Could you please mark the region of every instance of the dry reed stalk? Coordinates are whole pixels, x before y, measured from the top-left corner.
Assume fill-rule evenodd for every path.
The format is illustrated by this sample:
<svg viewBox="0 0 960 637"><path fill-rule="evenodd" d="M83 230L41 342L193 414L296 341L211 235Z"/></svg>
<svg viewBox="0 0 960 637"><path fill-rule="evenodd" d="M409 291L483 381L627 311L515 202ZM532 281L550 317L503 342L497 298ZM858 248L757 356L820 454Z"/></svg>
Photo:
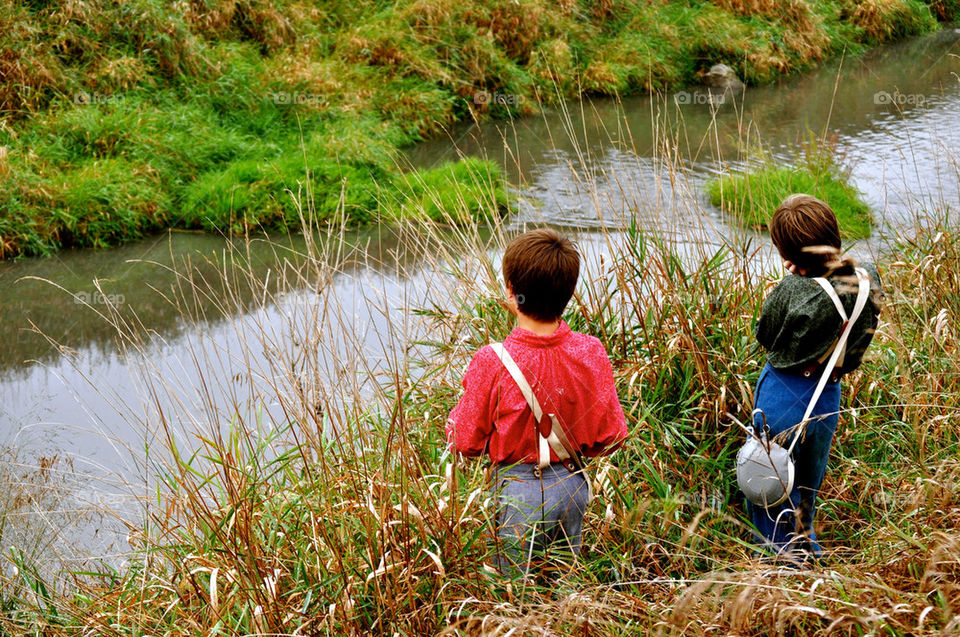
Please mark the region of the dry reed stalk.
<svg viewBox="0 0 960 637"><path fill-rule="evenodd" d="M862 425L840 440L823 514L828 537L842 537L850 524L862 530L843 560L827 568L788 572L760 565L751 552L737 499L726 481L739 437L726 414L749 414L760 356L748 329L762 299L762 247L738 234L727 239L690 194L695 186L678 159L676 138L657 130L659 180L652 191L612 172L576 143L569 172L602 223L597 232L578 235L588 258L568 321L603 340L610 352L634 437L600 472L596 500L588 514L584 562L557 583L507 583L491 574L492 554L486 535L492 511L479 463L461 465L455 472L443 451L442 424L457 398L462 367L479 345L503 338L513 325L497 302L502 292L496 257L517 228L501 222L489 227L412 222L393 231L397 251L375 256L337 224L319 231L309 226L309 191L299 200L308 232L300 251L275 244L275 263L265 274L254 266L249 241L229 247L202 273L187 262L176 267L176 286L160 293L181 315L187 358L175 374L151 356L157 344L146 317L99 309L116 330L120 349L138 364L135 388L115 406L143 429L159 479L151 485L136 565L111 580L77 582L83 598L56 597L57 623L41 604L18 603L35 614L0 618L12 630L42 624L49 634L155 632L204 635L218 625L234 632L465 634L673 633L928 632L947 629L958 610L956 464L947 462L958 404L954 334L939 312L957 313L956 233L932 241L919 227L917 248L890 270L891 302L869 369L851 379L853 413L842 416ZM870 457L863 441L894 431L930 467L897 483L896 456ZM563 136L578 140L583 116L569 111ZM897 494L895 502L871 498L878 485ZM902 519L917 519L911 535L900 529ZM371 269L385 274L374 283L363 278ZM886 423L882 414L895 414L905 426ZM212 324L228 338L209 339Z"/></svg>

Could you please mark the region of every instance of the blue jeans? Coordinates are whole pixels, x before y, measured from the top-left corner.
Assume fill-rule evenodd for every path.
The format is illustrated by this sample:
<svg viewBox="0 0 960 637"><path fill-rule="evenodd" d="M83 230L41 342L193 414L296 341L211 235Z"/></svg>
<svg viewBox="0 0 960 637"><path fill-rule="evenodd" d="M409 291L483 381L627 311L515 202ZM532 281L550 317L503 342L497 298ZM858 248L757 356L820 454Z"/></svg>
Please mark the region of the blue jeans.
<svg viewBox="0 0 960 637"><path fill-rule="evenodd" d="M532 464L520 464L512 466L496 466L494 487L499 503L496 519L496 532L502 548L499 564L501 572L517 574L517 568L526 575L533 561L556 559L569 563L580 551L582 523L588 502L588 489L583 473L571 473L563 465L554 464L544 468L540 478L535 477Z"/></svg>
<svg viewBox="0 0 960 637"><path fill-rule="evenodd" d="M794 449L793 454L796 469L794 485L789 498L780 505L768 508L747 503L751 519L759 535L756 539L762 548L779 555L798 558L804 551L817 559L822 555L822 549L817 540L813 524L816 510L816 497L824 478L833 436L838 422L841 391L840 383L828 381L812 413L812 418ZM762 410L770 430L769 436L774 437L801 422L820 376L805 377L801 374L783 373L767 363L761 373L755 392L755 408ZM759 434L763 427L763 416L756 414L753 421L754 430ZM785 440L777 440L787 448L793 437L792 431Z"/></svg>

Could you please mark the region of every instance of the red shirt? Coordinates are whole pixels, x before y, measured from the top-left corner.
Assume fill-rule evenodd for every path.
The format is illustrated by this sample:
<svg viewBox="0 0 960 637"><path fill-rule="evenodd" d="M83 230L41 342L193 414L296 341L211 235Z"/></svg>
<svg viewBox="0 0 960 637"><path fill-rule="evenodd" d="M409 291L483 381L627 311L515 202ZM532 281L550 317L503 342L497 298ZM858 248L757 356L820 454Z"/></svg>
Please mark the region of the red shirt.
<svg viewBox="0 0 960 637"><path fill-rule="evenodd" d="M573 445L579 447L585 456L603 455L614 450L627 436L625 417L615 389L612 366L602 343L594 337L574 332L562 320L557 330L549 336L540 336L517 326L504 342L504 346L528 380L544 411L544 433L549 433L548 413L556 414ZM486 450L495 464L537 463L538 445L535 418L519 388L491 347L484 347L473 356L463 380L464 394L451 413L446 426L447 439L456 450L465 455L478 456ZM551 449L551 461L559 461Z"/></svg>

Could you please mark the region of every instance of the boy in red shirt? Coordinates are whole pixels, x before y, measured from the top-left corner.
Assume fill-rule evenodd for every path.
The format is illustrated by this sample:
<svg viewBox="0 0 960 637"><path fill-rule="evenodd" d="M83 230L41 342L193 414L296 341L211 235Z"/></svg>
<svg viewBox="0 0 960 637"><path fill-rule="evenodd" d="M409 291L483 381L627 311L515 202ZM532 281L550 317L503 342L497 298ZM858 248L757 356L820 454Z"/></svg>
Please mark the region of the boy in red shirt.
<svg viewBox="0 0 960 637"><path fill-rule="evenodd" d="M572 331L560 317L574 292L580 270L580 257L572 242L549 228L525 233L508 244L502 263L509 309L519 321L502 346L531 387L543 413L540 424L516 380L511 375L494 346L485 346L474 355L463 379L464 395L451 413L446 428L447 439L455 450L468 457L489 454L495 470L495 482L500 504L496 518L496 532L504 547L507 563L500 566L520 565L526 573L532 552L555 547L571 556L579 553L583 517L590 496L584 472L568 470L545 440L557 424L563 429L570 447L586 457L612 453L627 436L626 420L615 389L612 367L603 345L597 338Z"/></svg>

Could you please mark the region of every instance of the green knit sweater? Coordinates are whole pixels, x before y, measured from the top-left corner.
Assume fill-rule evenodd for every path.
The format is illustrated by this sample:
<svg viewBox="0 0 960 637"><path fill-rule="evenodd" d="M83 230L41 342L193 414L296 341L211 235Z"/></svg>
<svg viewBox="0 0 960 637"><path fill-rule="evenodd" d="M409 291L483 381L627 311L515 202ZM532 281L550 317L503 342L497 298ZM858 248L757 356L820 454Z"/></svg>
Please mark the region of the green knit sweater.
<svg viewBox="0 0 960 637"><path fill-rule="evenodd" d="M768 352L768 362L779 370L794 373L801 373L819 360L830 348L839 336L843 321L829 296L812 278L792 274L786 276L766 298L756 329L756 339ZM871 294L867 304L851 330L841 371L846 373L858 367L875 331L884 296L878 271L873 264L863 264L871 279ZM852 313L858 291L856 274L849 268L844 272L838 272L828 278L836 290L848 315Z"/></svg>

